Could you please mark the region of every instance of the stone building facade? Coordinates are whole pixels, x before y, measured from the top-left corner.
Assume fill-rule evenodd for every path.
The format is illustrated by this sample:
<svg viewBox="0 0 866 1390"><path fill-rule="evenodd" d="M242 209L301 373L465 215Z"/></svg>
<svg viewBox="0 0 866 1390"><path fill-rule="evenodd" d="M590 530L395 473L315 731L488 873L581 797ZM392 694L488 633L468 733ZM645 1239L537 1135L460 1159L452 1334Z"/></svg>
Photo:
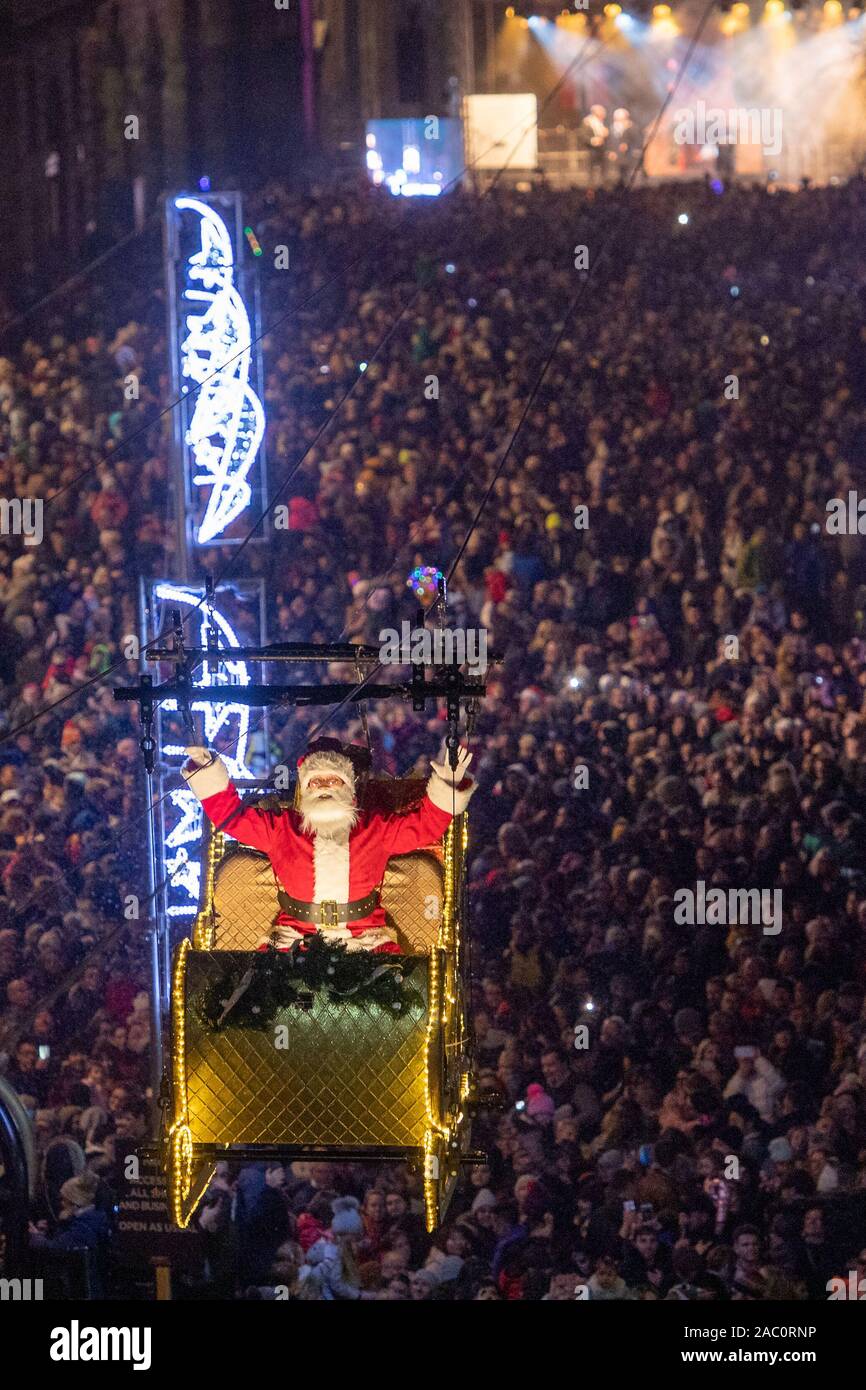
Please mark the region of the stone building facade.
<svg viewBox="0 0 866 1390"><path fill-rule="evenodd" d="M251 182L270 172L289 177L307 167L360 166L366 117L447 114L456 108L461 90L472 90L475 40L489 29L494 0L0 0L0 234L5 251L4 280L37 258L52 276L145 221L164 190L195 186L206 176L213 186Z"/></svg>

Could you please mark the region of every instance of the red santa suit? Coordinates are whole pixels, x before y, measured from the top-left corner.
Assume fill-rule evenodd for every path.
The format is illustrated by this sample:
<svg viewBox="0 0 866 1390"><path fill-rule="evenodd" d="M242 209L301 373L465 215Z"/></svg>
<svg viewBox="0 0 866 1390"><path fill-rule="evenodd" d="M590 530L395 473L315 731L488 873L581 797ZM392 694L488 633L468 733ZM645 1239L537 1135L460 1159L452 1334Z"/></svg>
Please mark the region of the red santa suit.
<svg viewBox="0 0 866 1390"><path fill-rule="evenodd" d="M279 883L290 897L303 903L344 905L358 902L379 889L389 858L437 843L447 829L454 815L464 810L476 784L466 776L454 787L434 768L420 803L397 813L360 809L354 827L337 834L305 830L301 811L290 809L277 812L243 804L222 760L208 753L209 765L183 773L211 822L245 845L267 853ZM284 947L301 936L320 930L329 939L345 941L351 948L395 952L399 950L394 933L387 925L383 907L375 905L361 918L318 924L304 919L301 912L281 911L274 925L277 944ZM348 758L336 752L313 753L299 765L302 788L316 772L340 773L354 793L354 772ZM188 750L192 755L207 750Z"/></svg>

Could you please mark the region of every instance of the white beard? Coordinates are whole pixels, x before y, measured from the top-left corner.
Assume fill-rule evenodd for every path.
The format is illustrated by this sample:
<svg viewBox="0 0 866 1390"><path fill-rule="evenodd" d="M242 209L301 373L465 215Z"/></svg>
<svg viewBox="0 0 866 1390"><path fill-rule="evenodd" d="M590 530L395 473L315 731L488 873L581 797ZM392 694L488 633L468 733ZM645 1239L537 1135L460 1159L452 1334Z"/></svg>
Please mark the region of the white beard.
<svg viewBox="0 0 866 1390"><path fill-rule="evenodd" d="M358 811L352 790L346 784L341 786L327 789L306 790L301 793L299 804L302 830L306 833L336 840L345 840L357 822Z"/></svg>
<svg viewBox="0 0 866 1390"><path fill-rule="evenodd" d="M314 903L325 901L343 903L350 901L350 833L357 822L359 814L352 789L346 784L333 788L301 791L298 802L302 831L313 836ZM359 938L353 938L347 925L341 924L336 927L323 926L320 930L325 938L342 941L350 952L360 950L370 951L381 945L397 940L393 930L385 926L366 931ZM287 945L299 937L290 928L285 928Z"/></svg>

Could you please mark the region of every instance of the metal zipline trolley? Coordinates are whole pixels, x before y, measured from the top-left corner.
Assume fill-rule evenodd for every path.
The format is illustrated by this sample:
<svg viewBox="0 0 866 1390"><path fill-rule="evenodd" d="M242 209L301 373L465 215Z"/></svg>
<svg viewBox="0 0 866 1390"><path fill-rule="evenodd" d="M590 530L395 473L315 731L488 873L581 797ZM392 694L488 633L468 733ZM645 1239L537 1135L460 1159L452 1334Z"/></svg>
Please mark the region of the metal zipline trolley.
<svg viewBox="0 0 866 1390"><path fill-rule="evenodd" d="M304 1159L367 1161L404 1160L423 1168L426 1223L431 1231L443 1220L462 1162L480 1159L470 1153L470 1054L468 944L464 885L467 815L456 816L441 842L389 859L380 899L401 948L401 973L411 1001L397 1015L381 1003L335 999L327 989L304 994L278 1009L266 1031L203 1015L201 1002L230 972L236 980L263 960L256 948L278 912L277 885L267 855L241 846L216 827L206 841L201 897L192 935L180 941L173 955L168 1038L161 1097L163 1121L159 1149L167 1175L172 1218L181 1228L189 1224L219 1160ZM378 665L378 649L345 644L279 644L260 648L232 649L232 658L253 662L354 662L359 673L358 685L232 685L231 699L254 707L361 703L370 699L403 698L422 711L430 698L447 700L449 758L455 766L461 701L466 704L470 729L485 684L452 666L434 668L428 681L423 666L413 666L411 680L402 684L371 684ZM142 748L149 773L154 767L153 715L160 701L175 701L191 730L190 702L225 700L225 687L192 687L192 671L215 656L214 649L185 649L179 624L169 646L147 652L147 660L175 662L176 678L159 686L146 676L138 686L114 690L116 699L139 702L143 729ZM393 811L404 810L424 795L424 781L414 778L369 777L359 801ZM256 797L266 809L277 812L292 805L290 791Z"/></svg>

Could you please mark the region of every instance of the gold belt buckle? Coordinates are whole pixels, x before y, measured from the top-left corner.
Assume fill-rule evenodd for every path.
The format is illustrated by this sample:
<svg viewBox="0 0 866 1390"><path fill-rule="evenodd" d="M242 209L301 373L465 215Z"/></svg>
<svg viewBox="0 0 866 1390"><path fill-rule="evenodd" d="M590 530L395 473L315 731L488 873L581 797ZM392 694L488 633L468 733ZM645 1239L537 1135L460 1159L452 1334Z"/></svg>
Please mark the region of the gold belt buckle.
<svg viewBox="0 0 866 1390"><path fill-rule="evenodd" d="M320 905L322 912L322 924L326 926L335 927L339 926L338 906L335 900L323 901Z"/></svg>

